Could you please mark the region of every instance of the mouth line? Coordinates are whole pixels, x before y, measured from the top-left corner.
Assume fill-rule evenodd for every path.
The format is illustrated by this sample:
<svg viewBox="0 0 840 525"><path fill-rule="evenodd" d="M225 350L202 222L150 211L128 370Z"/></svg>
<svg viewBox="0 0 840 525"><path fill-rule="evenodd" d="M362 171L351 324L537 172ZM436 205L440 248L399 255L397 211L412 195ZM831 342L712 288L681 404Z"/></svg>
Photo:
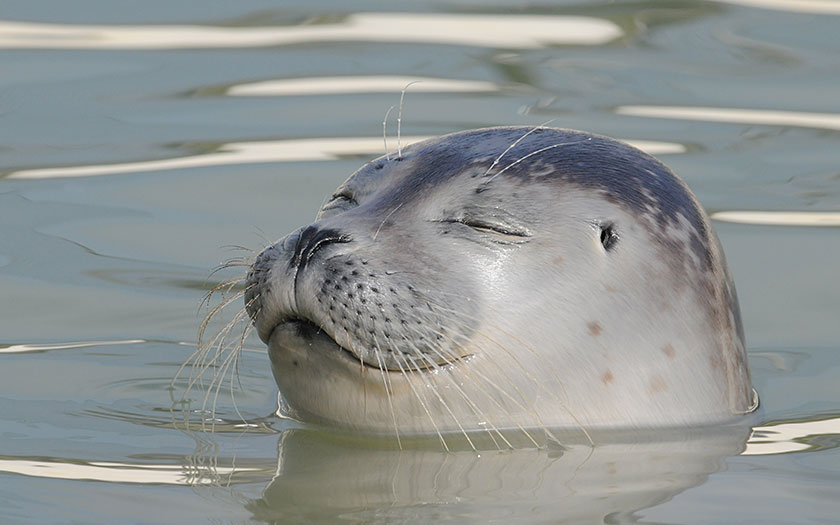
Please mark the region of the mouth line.
<svg viewBox="0 0 840 525"><path fill-rule="evenodd" d="M357 354L341 345L325 330L308 319L297 317L290 317L282 320L275 325L269 337L269 341L276 330L282 327L291 327L297 336L305 340L311 340L317 337L325 338L340 351L341 358L363 366L379 372L383 371L391 373L403 374L433 373L440 370L455 366L470 359L473 355L471 354L454 358L451 362L434 366L418 366L415 362L411 368L406 364L402 369L389 367L385 365L372 364L361 358Z"/></svg>

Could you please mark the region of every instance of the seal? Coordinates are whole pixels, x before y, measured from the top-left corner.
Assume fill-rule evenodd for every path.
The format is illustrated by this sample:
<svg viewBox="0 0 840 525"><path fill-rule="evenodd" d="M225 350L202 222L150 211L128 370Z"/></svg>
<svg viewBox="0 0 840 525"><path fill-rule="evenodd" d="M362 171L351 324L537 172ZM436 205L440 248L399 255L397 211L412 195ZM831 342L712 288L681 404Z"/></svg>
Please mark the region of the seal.
<svg viewBox="0 0 840 525"><path fill-rule="evenodd" d="M500 127L460 132L421 142L367 163L340 185L312 222L264 250L249 269L244 301L261 340L268 344L272 370L291 417L376 433L417 434L544 428L660 427L711 424L734 419L755 407L736 292L719 243L708 218L687 186L658 160L620 141L579 131L542 127Z"/></svg>

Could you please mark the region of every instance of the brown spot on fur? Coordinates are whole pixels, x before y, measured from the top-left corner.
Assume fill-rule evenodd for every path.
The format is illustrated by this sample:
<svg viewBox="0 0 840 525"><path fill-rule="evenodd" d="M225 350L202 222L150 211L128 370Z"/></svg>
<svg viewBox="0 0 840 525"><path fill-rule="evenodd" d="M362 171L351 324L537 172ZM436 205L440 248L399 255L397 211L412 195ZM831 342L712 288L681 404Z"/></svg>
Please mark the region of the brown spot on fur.
<svg viewBox="0 0 840 525"><path fill-rule="evenodd" d="M611 383L614 378L613 374L611 373L612 372L608 370L603 374L601 379L604 384L607 385Z"/></svg>
<svg viewBox="0 0 840 525"><path fill-rule="evenodd" d="M722 358L719 354L716 353L710 356L711 365L712 369L716 370L722 368L723 363L723 359Z"/></svg>
<svg viewBox="0 0 840 525"><path fill-rule="evenodd" d="M589 330L589 334L594 337L596 337L600 335L602 331L602 327L601 326L597 321L595 321L588 323L587 326Z"/></svg>
<svg viewBox="0 0 840 525"><path fill-rule="evenodd" d="M612 293L613 293L619 290L613 286L611 285L606 285L604 288L605 291Z"/></svg>
<svg viewBox="0 0 840 525"><path fill-rule="evenodd" d="M553 263L556 265L560 265L564 262L564 258L559 256L553 259Z"/></svg>
<svg viewBox="0 0 840 525"><path fill-rule="evenodd" d="M649 386L649 390L652 395L662 393L667 391L668 387L664 380L659 376L652 376Z"/></svg>
<svg viewBox="0 0 840 525"><path fill-rule="evenodd" d="M665 345L662 350L666 356L670 358L674 358L676 354L675 349L672 344L668 343L670 344Z"/></svg>

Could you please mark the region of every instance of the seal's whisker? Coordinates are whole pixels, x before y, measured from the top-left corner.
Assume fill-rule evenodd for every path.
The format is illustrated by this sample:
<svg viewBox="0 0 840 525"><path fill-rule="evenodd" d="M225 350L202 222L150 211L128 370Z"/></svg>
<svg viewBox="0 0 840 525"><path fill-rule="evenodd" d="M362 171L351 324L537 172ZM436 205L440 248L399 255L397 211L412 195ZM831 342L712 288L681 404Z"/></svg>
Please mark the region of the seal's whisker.
<svg viewBox="0 0 840 525"><path fill-rule="evenodd" d="M227 337L233 328L247 317L247 312L244 307L236 314L232 320L215 335L210 341L205 344L199 344L197 351L193 353L195 357L192 361L195 365L191 370L190 376L184 396L186 396L197 383L203 385L202 379L206 371L213 366L225 350ZM216 350L215 354L208 362L207 358L214 347ZM181 366L183 367L191 361L189 360Z"/></svg>
<svg viewBox="0 0 840 525"><path fill-rule="evenodd" d="M217 348L216 356L220 353L219 349L223 346L229 333L237 323L241 321L243 317L242 310L240 310L229 323L218 332L206 343L201 339L198 346L199 352L197 353L195 363L199 371L198 378L202 376L205 370L212 366L215 359L208 362L206 360L213 348ZM191 369L190 380L187 391L194 386L193 373L195 369Z"/></svg>
<svg viewBox="0 0 840 525"><path fill-rule="evenodd" d="M444 375L458 392L465 401L477 418L488 420L478 406L451 375L447 373L445 369L433 359L431 359L426 356L421 357L438 373L438 377ZM490 421L488 421L489 428L484 429L498 450L502 450L493 432L495 431L510 449L514 448L495 425ZM445 365L451 365L452 363L436 349L432 349L438 356L445 361Z"/></svg>
<svg viewBox="0 0 840 525"><path fill-rule="evenodd" d="M379 369L381 374L394 427L395 435L399 450L402 450L402 444L396 414L393 403L393 392L390 377L384 364L381 357L381 352L379 348L375 348L373 353L377 360ZM339 344L343 347L348 349L359 358L360 366L364 369L365 363L362 357L362 353L356 350L350 336L349 330L345 327L341 327L344 331L344 342Z"/></svg>
<svg viewBox="0 0 840 525"><path fill-rule="evenodd" d="M239 365L245 340L250 333L254 328L253 323L248 323L244 329L242 334L240 337L236 346L233 350L234 358L234 366L232 372L231 371L232 376L230 380L230 392L232 404L235 411L243 423L248 423L241 413L236 402L234 389L233 376L235 375L238 386L241 391L243 389L239 372Z"/></svg>
<svg viewBox="0 0 840 525"><path fill-rule="evenodd" d="M226 374L229 368L233 372L231 364L236 363L241 348L245 338L249 332L249 327L246 326L240 339L242 343L226 343L226 335L219 344L216 354L213 359L214 361L224 354L222 362L213 377L204 398L202 405L202 413L206 412L206 407L210 393L215 389L211 412L211 418L213 422L212 430L215 430L215 416L218 397ZM242 320L243 311L239 311L233 322L238 322ZM242 417L237 407L236 412Z"/></svg>
<svg viewBox="0 0 840 525"><path fill-rule="evenodd" d="M581 142L579 141L575 141L573 142L569 142L559 143L544 147L537 150L529 153L520 158L504 167L503 169L496 173L491 176L485 183L486 184L490 182L498 176L514 166L527 159L533 156L554 148L571 145L578 144Z"/></svg>
<svg viewBox="0 0 840 525"><path fill-rule="evenodd" d="M477 450L473 442L470 438L469 435L463 427L459 419L451 409L442 396L430 378L428 386L434 393L441 404L450 415L467 441L470 446L474 451ZM413 364L415 370L422 375L422 369L418 366L413 358L406 356L406 362L409 367Z"/></svg>
<svg viewBox="0 0 840 525"><path fill-rule="evenodd" d="M520 345L531 353L535 357L544 363L547 369L550 370L561 390L565 393L565 384L557 372L557 370L551 362L538 352L534 348L500 326L493 327L503 333L504 335L513 339ZM562 400L555 392L536 379L528 377L556 400L576 423L590 441L591 439L588 432L569 409L567 403ZM480 324L481 320L464 312L457 311L440 305L436 303L430 298L425 298L429 305L452 314L466 318L470 318ZM499 342L489 338L486 334L481 334L495 345L510 355L521 369L527 373L525 368L519 363L519 359L516 355L511 353L502 345ZM466 296L460 296L465 298L469 300Z"/></svg>
<svg viewBox="0 0 840 525"><path fill-rule="evenodd" d="M401 203L393 209L386 216L382 221L373 236L372 241L375 241L377 236L388 219L401 207L403 203Z"/></svg>
<svg viewBox="0 0 840 525"><path fill-rule="evenodd" d="M209 277L212 277L219 272L225 270L232 268L250 268L253 262L253 257L241 258L234 258L224 261L210 272Z"/></svg>
<svg viewBox="0 0 840 525"><path fill-rule="evenodd" d="M216 366L217 361L224 353L231 343L227 343L227 337L232 329L244 318L241 310L219 333L217 333L205 347L205 351L200 355L201 361L196 363L198 366L198 371L195 376L191 373L190 381L187 387L187 393L197 382L203 386L203 377L206 371L212 367ZM216 350L212 358L209 360L206 359L214 348Z"/></svg>
<svg viewBox="0 0 840 525"><path fill-rule="evenodd" d="M505 347L485 334L478 330L477 333L483 336L509 355L517 365L526 375L532 381L545 392L556 400L563 409L573 420L592 446L594 445L591 435L568 406L568 404L559 397L556 392L547 387L543 382L537 380L520 362L518 357ZM544 363L554 376L560 388L565 392L565 384L560 378L554 366L538 352L519 338L497 325L493 328L497 329L505 335L512 338L519 344ZM462 312L457 312L438 305L437 307L465 317L469 317L469 315ZM550 433L546 428L545 431Z"/></svg>
<svg viewBox="0 0 840 525"><path fill-rule="evenodd" d="M202 405L202 414L206 413L207 405L211 391L212 393L215 387L210 413L211 425L211 432L215 431L216 419L216 412L218 397L224 382L224 378L234 359L236 352L227 352L218 371L214 376L206 393Z"/></svg>
<svg viewBox="0 0 840 525"><path fill-rule="evenodd" d="M401 123L403 111L403 106L405 94L407 89L412 85L421 82L420 80L410 82L403 88L401 92L399 106L397 122L397 132L398 154L398 159L402 159L401 138Z"/></svg>
<svg viewBox="0 0 840 525"><path fill-rule="evenodd" d="M555 118L534 127L525 133L508 146L494 161L487 169L483 176L487 176L490 172L501 160L506 154L528 136L540 129L542 129L557 120L557 118Z"/></svg>
<svg viewBox="0 0 840 525"><path fill-rule="evenodd" d="M216 293L221 293L222 298L226 297L227 295L238 283L247 281L247 276L241 276L224 280L212 287L204 296L200 304L200 309L209 306L209 301Z"/></svg>
<svg viewBox="0 0 840 525"><path fill-rule="evenodd" d="M196 348L179 367L170 384L174 386L187 366L190 366L190 374L187 387L182 396L182 401L185 399L191 389L195 384L195 369L199 368L199 377L204 373L201 370L206 368L204 361L207 355L216 343L220 336L226 335L226 330L229 331L228 326L222 329L208 342L203 341L203 334L207 324L213 316L219 310L217 310L206 317L199 331L198 340L196 344ZM227 324L231 327L237 322L234 320ZM245 309L243 308L235 318L239 317ZM226 304L230 304L229 300Z"/></svg>
<svg viewBox="0 0 840 525"><path fill-rule="evenodd" d="M540 381L533 377L521 363L516 355L511 353L509 349L482 331L469 325L464 321L456 318L451 320L475 331L476 334L480 335L509 355L516 364L526 375L533 383L548 391L547 387ZM516 385L507 376L506 372L502 369L501 371L505 377L517 391L524 402L530 405L526 397ZM470 317L463 312L459 312L436 305L435 306L443 310L448 311L456 316ZM450 337L445 334L438 333L444 337ZM426 303L431 307L431 301ZM535 411L534 414L538 416Z"/></svg>
<svg viewBox="0 0 840 525"><path fill-rule="evenodd" d="M564 401L553 391L542 382L538 380L522 365L517 356L506 347L480 330L476 330L476 334L482 336L507 354L515 362L517 366L526 376L531 381L550 396L554 398L560 407L572 418L576 425L585 436L593 447L594 443L587 429L586 429ZM563 382L559 378L555 368L542 356L531 347L523 342L518 338L507 332L499 326L494 326L504 334L514 339L524 348L528 350L536 357L544 361L557 380L560 387L564 388ZM462 312L458 312L442 307L438 307L440 308L465 317L470 316ZM549 429L543 424L543 429L550 437L554 438ZM511 385L518 389L512 381ZM505 373L502 368L500 372Z"/></svg>
<svg viewBox="0 0 840 525"><path fill-rule="evenodd" d="M429 408L424 400L424 396L421 396L415 387L411 377L406 371L401 361L400 356L395 353L393 355L395 363L396 363L404 377L406 378L406 382L418 401L421 405L446 451L449 452L450 450Z"/></svg>
<svg viewBox="0 0 840 525"><path fill-rule="evenodd" d="M382 125L383 127L383 138L385 154L386 158L386 162L390 162L390 155L388 150L387 141L387 121L391 111L396 107L392 105L386 112Z"/></svg>
<svg viewBox="0 0 840 525"><path fill-rule="evenodd" d="M481 412L478 408L478 406L467 394L455 380L451 378L452 382L455 387L464 398L477 416L481 417ZM482 392L490 399L494 401L498 408L503 411L510 420L514 420L509 411L488 394L478 382L473 382L474 386L483 390ZM510 448L514 448L504 436L501 432L494 424L490 418L486 418L489 425ZM446 361L446 364L453 365L453 362L448 361L446 357L442 355L438 349L433 348L433 351ZM465 367L466 376L470 376L472 371L469 367ZM487 431L498 448L498 444L489 429ZM446 334L435 333L447 337ZM435 360L428 360L433 363ZM522 429L523 433L526 430Z"/></svg>
<svg viewBox="0 0 840 525"><path fill-rule="evenodd" d="M464 367L465 375L475 374L486 383L495 389L519 408L523 410L531 411L539 420L539 416L534 407L520 391L521 402L517 400L508 392L495 382L491 380L485 375L473 367ZM485 396L501 410L505 413L508 417L528 438L536 447L539 447L538 443L524 427L514 419L510 413L489 391L482 389L478 382L472 383L480 389ZM502 369L502 374L510 383L511 381L507 376L506 372ZM449 337L444 334L440 334L445 337ZM505 439L508 444L510 443Z"/></svg>
<svg viewBox="0 0 840 525"><path fill-rule="evenodd" d="M230 268L235 267L248 267L252 264L255 259L255 256L242 256L238 257L233 257L225 260L218 265L210 272L209 277L211 277L220 271Z"/></svg>
<svg viewBox="0 0 840 525"><path fill-rule="evenodd" d="M199 328L199 344L202 339L207 326L216 314L233 302L244 296L247 290L242 290L231 296L226 299L223 298L220 302L209 311ZM216 292L216 288L206 295L200 306L201 309L206 304L208 304L212 296ZM224 283L218 286L223 287L231 283Z"/></svg>
<svg viewBox="0 0 840 525"><path fill-rule="evenodd" d="M257 251L247 247L240 245L225 245L221 248L233 251L245 251L255 256L259 253Z"/></svg>
<svg viewBox="0 0 840 525"><path fill-rule="evenodd" d="M491 176L485 183L489 183L499 175L528 158L551 149L564 146L576 144L580 144L580 141L571 142L559 143L544 147L537 150L529 153L520 158L504 167L503 169L496 173Z"/></svg>
<svg viewBox="0 0 840 525"><path fill-rule="evenodd" d="M398 446L401 451L402 449L401 440L396 415L393 404L392 386L391 385L390 378L386 372L380 353L378 349L374 353L378 363L378 367L382 376L384 386L393 423Z"/></svg>

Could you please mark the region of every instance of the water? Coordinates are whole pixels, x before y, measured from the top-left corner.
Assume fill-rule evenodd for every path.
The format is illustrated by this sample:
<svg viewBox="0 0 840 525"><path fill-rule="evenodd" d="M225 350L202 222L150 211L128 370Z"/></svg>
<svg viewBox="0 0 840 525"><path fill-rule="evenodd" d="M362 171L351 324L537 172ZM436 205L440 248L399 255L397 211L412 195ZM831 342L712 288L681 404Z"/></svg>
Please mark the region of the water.
<svg viewBox="0 0 840 525"><path fill-rule="evenodd" d="M77 2L5 0L0 15L0 408L0 523L96 522L403 521L512 519L537 522L564 520L655 523L834 522L840 488L840 341L837 263L840 257L840 172L838 158L840 59L840 8L835 1L738 0L717 2L419 2L385 14L375 2L144 2L142 7L95 0ZM273 416L276 392L262 345L254 338L245 345L236 400L244 425L226 392L220 393L214 438L183 430L168 384L195 344L201 297L219 278L208 271L236 253L223 247L236 244L255 249L310 220L323 198L364 161L382 153L382 118L408 80L426 79L409 89L402 124L403 141L474 127L545 122L625 138L658 155L688 182L713 217L739 288L754 381L763 406L746 449L747 429L726 429L612 442L593 449L572 441L535 450L442 453L422 442L401 453L389 442L369 442L302 427ZM392 118L389 147L396 148Z"/></svg>

